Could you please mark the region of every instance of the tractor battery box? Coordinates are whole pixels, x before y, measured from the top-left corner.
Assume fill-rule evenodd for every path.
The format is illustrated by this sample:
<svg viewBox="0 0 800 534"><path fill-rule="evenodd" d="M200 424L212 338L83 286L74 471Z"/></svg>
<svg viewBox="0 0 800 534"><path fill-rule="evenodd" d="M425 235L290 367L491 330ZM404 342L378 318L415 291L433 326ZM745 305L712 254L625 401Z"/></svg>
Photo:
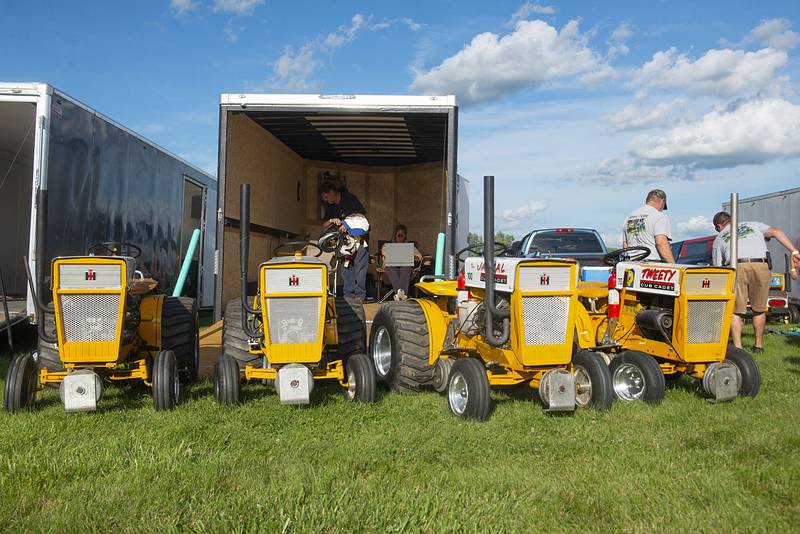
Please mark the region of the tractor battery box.
<svg viewBox="0 0 800 534"><path fill-rule="evenodd" d="M313 389L313 376L310 370L306 366L299 364L290 364L280 368L275 379L275 388L280 400L281 404L310 404L310 394Z"/></svg>

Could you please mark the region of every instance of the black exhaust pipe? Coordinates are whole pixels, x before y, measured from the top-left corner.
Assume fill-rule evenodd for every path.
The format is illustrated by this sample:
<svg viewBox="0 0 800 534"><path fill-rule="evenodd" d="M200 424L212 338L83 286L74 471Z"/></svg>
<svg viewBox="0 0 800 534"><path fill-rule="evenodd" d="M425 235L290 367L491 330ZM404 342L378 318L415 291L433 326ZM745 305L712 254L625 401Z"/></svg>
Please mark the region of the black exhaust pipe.
<svg viewBox="0 0 800 534"><path fill-rule="evenodd" d="M242 306L245 313L242 314L242 327L247 335L254 338L258 337L258 333L251 328L248 320L248 314L257 315L261 312L258 309L251 307L248 301L248 275L249 253L250 221L250 184L240 184L240 262L241 290Z"/></svg>
<svg viewBox="0 0 800 534"><path fill-rule="evenodd" d="M497 309L495 298L494 226L494 176L484 176L484 248L483 252L484 260L485 295L484 299L485 315L485 337L490 346L499 347L508 342L510 335L510 309ZM494 337L494 318L501 319L502 328L500 337Z"/></svg>

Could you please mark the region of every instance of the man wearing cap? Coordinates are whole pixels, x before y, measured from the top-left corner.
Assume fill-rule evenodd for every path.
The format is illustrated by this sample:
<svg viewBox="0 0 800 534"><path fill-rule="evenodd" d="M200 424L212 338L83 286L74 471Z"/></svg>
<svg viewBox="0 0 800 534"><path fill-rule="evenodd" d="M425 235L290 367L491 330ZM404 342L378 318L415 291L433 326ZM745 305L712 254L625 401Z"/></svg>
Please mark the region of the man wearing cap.
<svg viewBox="0 0 800 534"><path fill-rule="evenodd" d="M623 229L623 248L639 246L647 247L650 251L650 255L645 259L649 261L660 261L670 263L675 261L670 247L671 233L671 226L669 218L662 212L667 209L666 193L658 188L647 193L645 205L631 213L626 220Z"/></svg>
<svg viewBox="0 0 800 534"><path fill-rule="evenodd" d="M731 336L735 346L741 348L742 317L746 313L748 300L753 313L753 325L755 333L755 342L751 352L756 353L763 352L762 344L766 321L765 313L767 305L771 274L766 258L767 252L765 238L774 238L790 252L792 264L791 278L797 280L797 269L800 265L800 254L786 234L781 229L758 222L739 222L737 235L738 251L734 314L731 324ZM730 215L726 212L722 211L715 214L713 221L714 227L719 233L713 244L712 253L712 261L715 266L730 265Z"/></svg>
<svg viewBox="0 0 800 534"><path fill-rule="evenodd" d="M333 224L337 225L340 231L352 237L351 243L352 255L339 266L343 281L343 296L363 302L366 296L366 277L369 260L367 248L368 242L368 230L369 226L366 217L366 210L357 197L348 191L344 185L332 180L324 180L320 187L325 207L323 218L325 226ZM353 220L356 224L350 224L344 220L355 215L364 216Z"/></svg>

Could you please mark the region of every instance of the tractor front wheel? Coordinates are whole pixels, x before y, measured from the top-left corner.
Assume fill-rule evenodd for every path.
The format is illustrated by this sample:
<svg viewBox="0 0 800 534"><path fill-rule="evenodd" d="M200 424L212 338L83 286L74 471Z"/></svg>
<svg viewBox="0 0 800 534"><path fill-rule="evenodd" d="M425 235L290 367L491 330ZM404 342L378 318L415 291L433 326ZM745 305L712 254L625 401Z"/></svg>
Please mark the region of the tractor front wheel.
<svg viewBox="0 0 800 534"><path fill-rule="evenodd" d="M489 384L484 364L478 359L465 357L456 359L451 370L447 389L448 403L451 411L454 415L464 418L482 421L487 420L490 410L490 393Z"/></svg>
<svg viewBox="0 0 800 534"><path fill-rule="evenodd" d="M637 351L624 351L611 360L609 366L614 392L617 398L623 401L642 401L657 405L663 400L665 392L665 379L658 362L650 355Z"/></svg>
<svg viewBox="0 0 800 534"><path fill-rule="evenodd" d="M737 369L740 376L739 396L745 396L754 397L759 393L761 382L761 377L759 367L751 355L744 350L733 346L728 346L724 362L731 362Z"/></svg>
<svg viewBox="0 0 800 534"><path fill-rule="evenodd" d="M19 355L14 358L9 368L7 373L4 391L4 408L10 413L14 413L25 410L32 411L35 404L35 397L37 390L37 365L30 353L25 355Z"/></svg>
<svg viewBox="0 0 800 534"><path fill-rule="evenodd" d="M369 403L375 401L376 391L376 382L375 371L368 357L364 354L353 354L348 358L345 366L347 383L346 396L347 400Z"/></svg>
<svg viewBox="0 0 800 534"><path fill-rule="evenodd" d="M169 350L158 352L154 360L152 376L152 392L154 403L155 411L166 411L174 409L179 400L180 388L180 384L177 360L174 352Z"/></svg>
<svg viewBox="0 0 800 534"><path fill-rule="evenodd" d="M600 410L606 410L610 408L614 398L611 375L607 365L599 354L589 351L580 351L573 358L573 369L575 377L576 390L576 404L580 407L590 406Z"/></svg>
<svg viewBox="0 0 800 534"><path fill-rule="evenodd" d="M224 353L215 366L213 379L214 381L214 397L220 405L233 406L239 404L240 394L240 380L239 367L235 358L229 354Z"/></svg>

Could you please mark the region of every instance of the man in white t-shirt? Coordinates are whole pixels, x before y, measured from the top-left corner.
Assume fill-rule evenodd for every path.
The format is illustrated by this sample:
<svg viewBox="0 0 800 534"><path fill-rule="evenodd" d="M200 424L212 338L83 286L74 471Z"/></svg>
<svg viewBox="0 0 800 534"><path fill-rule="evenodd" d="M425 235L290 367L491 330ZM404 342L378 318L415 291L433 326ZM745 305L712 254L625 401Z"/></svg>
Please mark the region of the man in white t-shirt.
<svg viewBox="0 0 800 534"><path fill-rule="evenodd" d="M651 261L661 261L674 264L674 258L670 247L671 233L671 226L669 218L662 212L667 209L666 193L658 188L648 192L645 205L631 213L626 220L623 227L623 248L638 246L643 246L650 249L650 255L645 259Z"/></svg>
<svg viewBox="0 0 800 534"><path fill-rule="evenodd" d="M731 323L731 336L735 346L741 348L742 317L746 314L748 300L752 311L755 336L755 342L752 350L754 354L763 352L762 344L766 321L766 313L771 275L766 259L767 251L765 238L774 238L790 252L792 264L791 273L792 279L797 279L797 268L800 264L800 253L796 250L788 236L779 228L772 227L760 222L746 221L738 223L737 240L738 250L734 313ZM712 251L712 261L714 266L723 266L730 265L730 225L731 217L727 212L721 211L714 216L713 223L719 234L714 241Z"/></svg>

